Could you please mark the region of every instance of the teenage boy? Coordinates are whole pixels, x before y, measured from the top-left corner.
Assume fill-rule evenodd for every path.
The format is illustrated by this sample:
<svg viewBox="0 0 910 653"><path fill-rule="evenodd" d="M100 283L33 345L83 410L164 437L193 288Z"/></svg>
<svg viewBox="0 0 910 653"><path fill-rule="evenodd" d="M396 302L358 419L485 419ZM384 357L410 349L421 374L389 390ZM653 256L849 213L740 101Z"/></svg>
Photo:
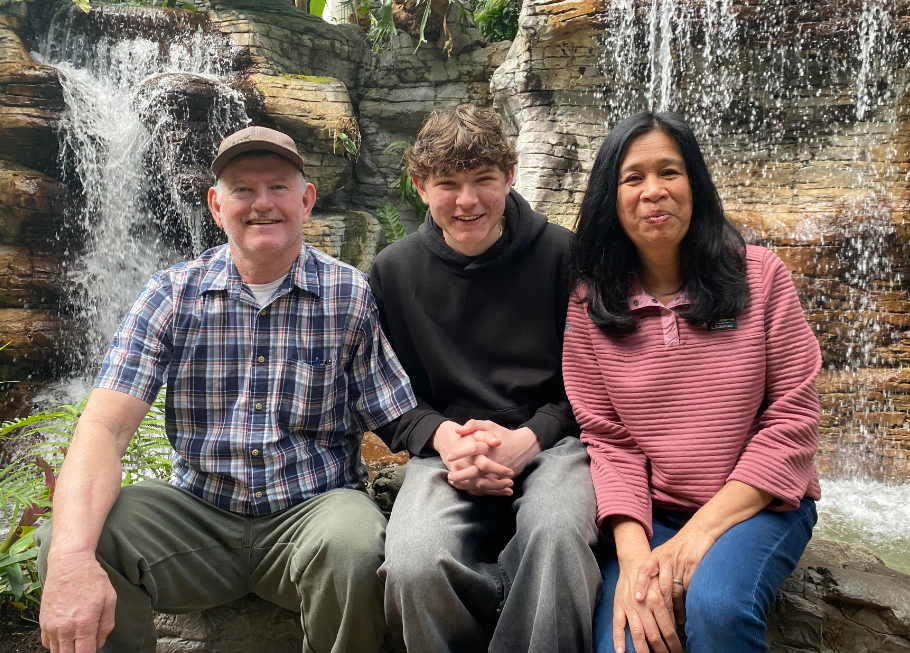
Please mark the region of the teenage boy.
<svg viewBox="0 0 910 653"><path fill-rule="evenodd" d="M412 457L387 530L386 560L378 573L385 582L385 612L390 629L412 652L519 651L547 653L592 650L591 617L602 583L592 548L596 542L595 503L588 458L563 387L561 357L568 298L566 271L571 233L537 213L511 187L517 158L495 113L465 105L431 114L408 157L409 172L429 211L417 232L383 250L372 267L370 282L388 338L412 382L418 406L376 432L396 451L406 449Z"/></svg>

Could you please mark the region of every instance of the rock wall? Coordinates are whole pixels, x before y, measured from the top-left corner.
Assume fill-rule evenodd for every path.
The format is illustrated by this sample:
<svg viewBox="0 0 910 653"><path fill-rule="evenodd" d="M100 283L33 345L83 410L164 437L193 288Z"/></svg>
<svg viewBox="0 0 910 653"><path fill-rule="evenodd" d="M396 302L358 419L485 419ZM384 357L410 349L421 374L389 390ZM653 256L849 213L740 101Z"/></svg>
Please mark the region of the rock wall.
<svg viewBox="0 0 910 653"><path fill-rule="evenodd" d="M64 103L55 70L32 62L20 35L27 27L27 7L23 2L6 7L0 6L0 345L10 343L0 354L0 382L22 381L30 374L49 374L59 356L64 340L65 321L60 312L59 301L65 291L61 253L55 250L55 238L63 216L65 190L55 178L57 149L56 118ZM6 395L16 395L16 386L10 383Z"/></svg>

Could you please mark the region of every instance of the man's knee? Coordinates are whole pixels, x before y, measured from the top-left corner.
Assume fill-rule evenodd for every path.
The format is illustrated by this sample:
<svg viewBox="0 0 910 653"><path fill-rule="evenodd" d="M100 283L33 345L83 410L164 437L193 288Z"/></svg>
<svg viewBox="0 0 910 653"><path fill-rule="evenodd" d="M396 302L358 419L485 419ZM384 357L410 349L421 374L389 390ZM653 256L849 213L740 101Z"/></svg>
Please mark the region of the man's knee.
<svg viewBox="0 0 910 653"><path fill-rule="evenodd" d="M300 547L296 553L298 567L313 563L324 564L340 573L354 577L375 575L384 555L386 520L368 497L362 493L351 490L345 490L349 495L341 498L344 502L336 502L337 510L333 509L321 522L319 536L314 550L309 547Z"/></svg>

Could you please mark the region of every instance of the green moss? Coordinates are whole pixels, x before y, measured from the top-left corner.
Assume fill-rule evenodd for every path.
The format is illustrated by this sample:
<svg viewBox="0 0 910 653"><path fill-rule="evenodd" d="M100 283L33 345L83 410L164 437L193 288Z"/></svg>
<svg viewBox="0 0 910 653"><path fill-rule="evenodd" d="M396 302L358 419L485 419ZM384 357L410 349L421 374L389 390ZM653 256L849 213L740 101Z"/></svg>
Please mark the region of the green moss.
<svg viewBox="0 0 910 653"><path fill-rule="evenodd" d="M330 83L336 80L333 78L324 76L300 75L285 73L281 77L289 80L293 79L318 83Z"/></svg>

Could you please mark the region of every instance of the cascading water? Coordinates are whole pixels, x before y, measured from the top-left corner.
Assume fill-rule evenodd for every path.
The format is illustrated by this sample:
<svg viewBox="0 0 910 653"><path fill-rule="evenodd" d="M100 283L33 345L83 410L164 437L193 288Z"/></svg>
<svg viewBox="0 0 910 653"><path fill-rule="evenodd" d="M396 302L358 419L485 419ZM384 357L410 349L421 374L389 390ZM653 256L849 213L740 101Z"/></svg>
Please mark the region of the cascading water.
<svg viewBox="0 0 910 653"><path fill-rule="evenodd" d="M797 280L798 291L822 342L827 383L843 389L823 397L823 430L837 452L825 451L823 490L818 533L871 545L891 565L910 571L910 485L899 483L891 471L910 454L895 446L886 458L880 451L894 436L894 429L910 429L906 396L894 397L882 379L899 372L903 364L901 316L887 307L907 300L905 246L900 237L910 183L903 165L899 119L908 89L906 44L897 39L897 3L887 0L863 0L860 13L845 3L823 28L812 28L812 21L821 22L813 8L786 2L758 2L654 0L611 0L603 15L605 25L600 69L608 83L599 94L608 129L627 116L643 111L680 111L695 128L730 216L742 227L747 239L798 253L812 251L811 271Z"/></svg>
<svg viewBox="0 0 910 653"><path fill-rule="evenodd" d="M187 127L169 112L166 101L174 75L195 75L213 88L212 106L203 122L209 146L249 122L241 95L224 82L228 71L224 53L228 46L223 37L147 12L143 19L140 9L104 9L108 23L102 34L88 35L85 17L65 4L58 9L34 59L59 69L67 109L60 120L61 166L65 183L78 192L80 199L68 219L85 238L69 255L76 260L69 277L76 289L72 307L88 335L75 367L90 378L120 320L143 285L155 271L201 252L204 245L204 227L208 212L201 203L185 196L176 180L186 163L171 137ZM123 36L123 21L136 20L171 20L159 42L137 35ZM85 390L84 382L77 378L70 399L79 399ZM206 168L214 152L201 153L198 168ZM174 231L184 234L182 240L173 238ZM153 24L146 34L157 33ZM87 27L99 30L97 23Z"/></svg>

